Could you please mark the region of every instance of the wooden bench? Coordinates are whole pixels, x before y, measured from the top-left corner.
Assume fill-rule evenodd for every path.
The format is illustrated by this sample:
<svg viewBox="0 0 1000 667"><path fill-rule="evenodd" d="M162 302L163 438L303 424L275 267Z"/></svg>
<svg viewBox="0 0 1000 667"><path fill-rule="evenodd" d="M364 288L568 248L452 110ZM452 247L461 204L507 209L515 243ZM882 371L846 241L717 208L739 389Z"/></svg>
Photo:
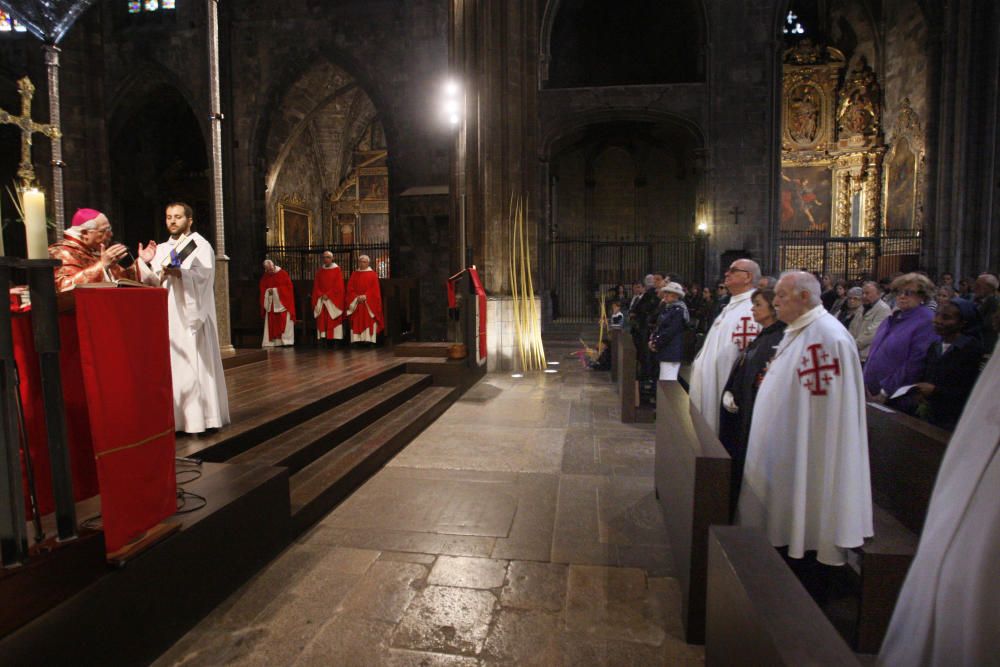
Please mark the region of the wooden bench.
<svg viewBox="0 0 1000 667"><path fill-rule="evenodd" d="M705 606L709 525L729 523L731 458L698 411L691 403L686 392L678 382L660 381L657 391L654 485L663 513L675 568L682 592L682 614L686 640L691 643L703 643L705 635Z"/></svg>
<svg viewBox="0 0 1000 667"><path fill-rule="evenodd" d="M609 348L611 355L611 360L610 379L617 387L620 360L621 350L618 349L619 339L629 336L620 329L611 329L609 337Z"/></svg>
<svg viewBox="0 0 1000 667"><path fill-rule="evenodd" d="M949 433L907 415L869 405L867 409L870 465L874 506L874 537L850 553L848 562L857 575L853 615L844 631L851 646L861 654L874 654L879 651L906 574L914 556L932 492L934 482L950 437ZM734 559L744 558L733 554Z"/></svg>
<svg viewBox="0 0 1000 667"><path fill-rule="evenodd" d="M879 650L907 571L914 556L936 479L951 433L913 417L881 406L868 405L866 412L868 428L869 456L874 508L874 538L855 550L851 564L859 576L858 604L853 643L857 650L864 653L875 653Z"/></svg>
<svg viewBox="0 0 1000 667"><path fill-rule="evenodd" d="M637 356L633 340L631 336L623 332L618 336L613 354L619 358L617 381L615 385L619 398L621 413L621 422L626 423L651 423L655 418L655 410L645 406L640 406L639 383L637 379Z"/></svg>
<svg viewBox="0 0 1000 667"><path fill-rule="evenodd" d="M706 665L749 665L798 667L804 665L861 665L857 658L762 533L755 529L731 526L714 526L709 530L708 543L707 606L705 659Z"/></svg>

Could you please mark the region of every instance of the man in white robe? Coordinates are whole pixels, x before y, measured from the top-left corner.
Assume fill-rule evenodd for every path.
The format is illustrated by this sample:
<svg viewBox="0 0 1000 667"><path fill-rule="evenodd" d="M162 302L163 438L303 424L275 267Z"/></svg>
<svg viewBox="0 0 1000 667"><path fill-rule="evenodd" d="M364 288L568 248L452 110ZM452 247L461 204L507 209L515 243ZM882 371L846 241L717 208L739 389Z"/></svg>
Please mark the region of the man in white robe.
<svg viewBox="0 0 1000 667"><path fill-rule="evenodd" d="M755 285L760 281L760 269L757 263L748 259L738 259L731 264L725 275L725 285L731 296L729 302L712 324L701 349L693 362L689 392L692 403L699 410L714 433L719 434L719 414L722 394L734 363L742 352L756 337L760 329L753 317L751 296Z"/></svg>
<svg viewBox="0 0 1000 667"><path fill-rule="evenodd" d="M789 324L762 381L754 409L738 511L738 524L760 527L775 547L788 547L788 557L801 560L808 551L816 551L816 561L836 567L845 563L846 550L863 545L864 539L873 535L873 522L864 391L861 366L855 341L839 321L822 307L819 282L808 272L788 272L778 282L774 303L779 318Z"/></svg>
<svg viewBox="0 0 1000 667"><path fill-rule="evenodd" d="M193 210L185 203L171 203L166 208L166 223L170 238L157 246L151 265L139 259L140 276L147 284L166 287L168 291L168 313L175 423L175 430L189 433L201 433L207 429L218 428L230 423L227 388L219 348L214 291L214 251L206 239L190 229L193 223ZM171 266L171 252L184 237L191 237L197 245L196 249L177 266Z"/></svg>
<svg viewBox="0 0 1000 667"><path fill-rule="evenodd" d="M1000 461L1000 412L996 396L1000 395L1000 355L994 352L972 393L953 434L940 469L914 561L908 573L882 646L879 663L887 666L934 665L963 667L996 664L1000 657Z"/></svg>

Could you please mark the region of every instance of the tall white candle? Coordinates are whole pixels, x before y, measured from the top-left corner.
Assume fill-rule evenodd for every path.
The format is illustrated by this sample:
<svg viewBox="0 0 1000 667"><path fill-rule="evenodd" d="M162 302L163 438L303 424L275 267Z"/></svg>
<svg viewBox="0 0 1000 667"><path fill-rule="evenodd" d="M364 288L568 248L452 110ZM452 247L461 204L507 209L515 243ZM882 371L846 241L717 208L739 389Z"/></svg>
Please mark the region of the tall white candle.
<svg viewBox="0 0 1000 667"><path fill-rule="evenodd" d="M23 212L26 231L28 259L48 259L48 241L45 212L45 200L44 193L36 188L28 188L23 191Z"/></svg>

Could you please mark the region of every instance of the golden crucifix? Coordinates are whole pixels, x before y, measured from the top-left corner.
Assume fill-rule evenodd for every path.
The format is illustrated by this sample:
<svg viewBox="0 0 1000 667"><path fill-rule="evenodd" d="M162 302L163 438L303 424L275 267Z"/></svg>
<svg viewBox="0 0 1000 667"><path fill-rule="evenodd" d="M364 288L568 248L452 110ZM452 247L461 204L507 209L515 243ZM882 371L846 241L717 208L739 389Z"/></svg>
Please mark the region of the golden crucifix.
<svg viewBox="0 0 1000 667"><path fill-rule="evenodd" d="M10 124L18 126L21 131L21 160L17 174L21 180L23 187L29 187L35 183L35 175L31 159L32 133L42 133L52 139L62 137L59 128L54 125L36 123L31 118L31 102L35 91L35 87L27 76L18 81L18 89L21 97L22 107L22 112L19 117L0 109L0 124Z"/></svg>

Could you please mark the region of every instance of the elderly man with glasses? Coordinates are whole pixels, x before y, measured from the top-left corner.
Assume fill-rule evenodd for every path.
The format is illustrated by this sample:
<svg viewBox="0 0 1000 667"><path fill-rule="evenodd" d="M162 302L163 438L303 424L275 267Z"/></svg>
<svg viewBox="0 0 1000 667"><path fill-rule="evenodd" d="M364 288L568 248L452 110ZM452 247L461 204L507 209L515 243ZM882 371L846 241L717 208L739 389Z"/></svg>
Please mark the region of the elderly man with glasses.
<svg viewBox="0 0 1000 667"><path fill-rule="evenodd" d="M128 251L123 244L111 244L113 234L110 222L104 214L96 210L84 208L77 210L72 219L71 226L65 232L64 240L51 245L48 250L50 258L62 261L62 265L55 269L56 290L67 291L81 284L108 282L124 279L139 280L136 264L126 262L128 266L122 266L122 260L128 258ZM138 254L146 261L151 261L155 253L156 243L151 243Z"/></svg>
<svg viewBox="0 0 1000 667"><path fill-rule="evenodd" d="M695 359L692 368L690 388L690 398L714 432L718 434L721 397L732 367L739 355L756 337L761 328L753 319L751 296L754 287L760 281L761 273L758 263L748 259L738 259L733 262L725 273L724 284L730 295L730 300L715 319L708 332L704 344Z"/></svg>

